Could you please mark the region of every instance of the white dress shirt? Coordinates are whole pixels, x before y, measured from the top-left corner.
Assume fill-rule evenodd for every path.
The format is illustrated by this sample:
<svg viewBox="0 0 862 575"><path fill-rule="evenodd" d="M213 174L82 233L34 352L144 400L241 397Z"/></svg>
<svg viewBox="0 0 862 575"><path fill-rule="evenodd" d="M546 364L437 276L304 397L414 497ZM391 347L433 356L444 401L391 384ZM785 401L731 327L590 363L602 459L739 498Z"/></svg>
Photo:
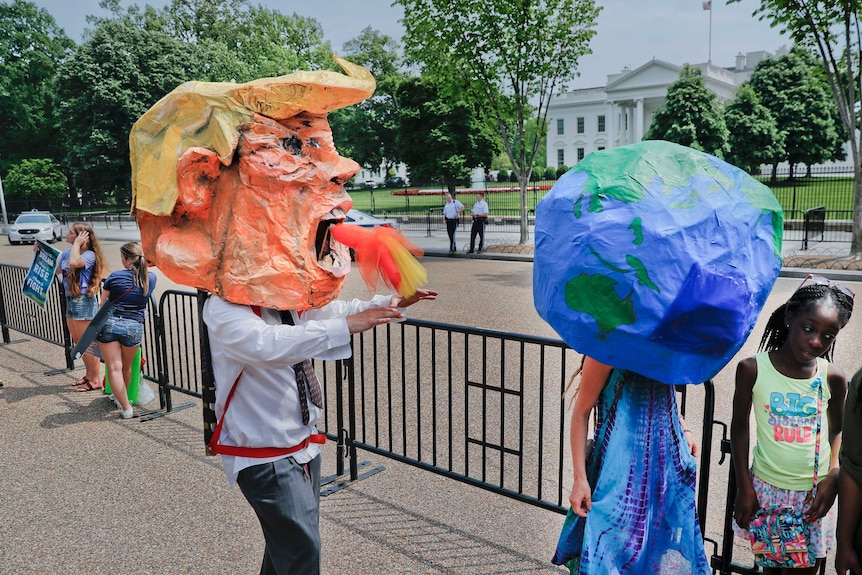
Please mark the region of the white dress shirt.
<svg viewBox="0 0 862 575"><path fill-rule="evenodd" d="M299 444L311 434L317 433L316 424L323 411L309 401L309 423L303 425L293 365L309 358L324 360L344 359L351 355L350 337L346 316L371 308L391 305L392 295L377 295L369 301L355 300L348 302L337 300L319 309L304 311L299 319L293 311L294 326L282 324L278 311L262 308L260 318L248 306L231 304L212 294L203 307L203 318L208 330L216 390L215 412L218 418L222 419L226 399L237 377L241 376L222 427L220 444L248 447L291 447ZM240 471L247 467L288 457L255 458L220 455L229 484L234 485ZM320 453L318 444L309 444L308 448L289 454L299 463L307 463Z"/></svg>

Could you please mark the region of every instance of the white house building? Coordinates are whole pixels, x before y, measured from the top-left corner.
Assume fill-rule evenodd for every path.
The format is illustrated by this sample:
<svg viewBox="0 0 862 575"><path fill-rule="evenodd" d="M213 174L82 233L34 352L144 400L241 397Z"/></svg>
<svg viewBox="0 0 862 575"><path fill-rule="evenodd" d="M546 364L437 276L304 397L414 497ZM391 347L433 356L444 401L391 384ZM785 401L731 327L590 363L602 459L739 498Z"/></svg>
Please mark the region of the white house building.
<svg viewBox="0 0 862 575"><path fill-rule="evenodd" d="M551 100L548 109L547 166L573 166L590 152L640 142L648 130L654 113L664 104L668 86L678 79L682 66L654 59L633 70L627 68L616 74L610 74L604 87L579 89L559 94ZM738 87L751 76L752 71L761 60L772 56L770 52L759 51L737 55L734 67L724 68L708 63L694 65L701 70L706 87L715 93L721 103L732 100ZM777 53L786 53L786 48L782 47Z"/></svg>

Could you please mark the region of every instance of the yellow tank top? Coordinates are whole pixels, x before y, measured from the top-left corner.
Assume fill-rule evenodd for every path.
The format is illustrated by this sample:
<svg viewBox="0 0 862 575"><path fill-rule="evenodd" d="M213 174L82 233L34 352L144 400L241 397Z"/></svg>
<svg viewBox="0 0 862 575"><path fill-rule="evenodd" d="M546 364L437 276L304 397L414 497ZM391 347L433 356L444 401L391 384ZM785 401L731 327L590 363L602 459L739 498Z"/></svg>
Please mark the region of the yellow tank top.
<svg viewBox="0 0 862 575"><path fill-rule="evenodd" d="M826 381L829 363L823 358L818 358L816 375L809 379L796 379L785 376L775 369L767 352L756 354L757 376L753 389L752 403L756 424L756 444L753 450L752 467L755 474L763 480L780 488L797 491L811 490L813 477L818 404L818 385L822 386L823 393L821 415L821 441L818 476L819 481L827 476L831 459L828 420L826 410L831 394Z"/></svg>

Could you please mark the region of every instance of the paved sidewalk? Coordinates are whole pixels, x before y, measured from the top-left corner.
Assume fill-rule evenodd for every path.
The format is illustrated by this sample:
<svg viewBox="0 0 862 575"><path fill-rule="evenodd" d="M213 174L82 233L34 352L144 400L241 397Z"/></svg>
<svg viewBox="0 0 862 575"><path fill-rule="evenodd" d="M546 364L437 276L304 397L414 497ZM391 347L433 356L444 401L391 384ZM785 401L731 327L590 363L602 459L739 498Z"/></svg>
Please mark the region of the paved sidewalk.
<svg viewBox="0 0 862 575"><path fill-rule="evenodd" d="M257 573L264 545L257 521L239 491L228 487L218 460L203 455L200 405L151 421L121 420L109 400L95 393L75 393L70 386L82 373L82 369L50 376L45 373L65 365L60 348L12 332L13 343L0 347L0 438L0 473L4 485L0 501L0 572L14 574L142 574ZM365 455L371 466L384 466L385 470L322 499L323 574L350 573L356 575L416 573L435 574L564 573L548 564L564 517L379 457ZM723 507L726 468L712 467L708 535L718 537L717 526ZM850 374L858 367L858 359L846 350L858 349L862 330L853 319L841 339L841 365ZM407 236L431 255L449 256L446 233L406 232ZM136 229L96 228L100 238L119 242L137 239ZM331 443L324 447L324 476L335 472L335 447ZM767 309L771 310L798 281L783 280ZM486 244L517 243L517 234L488 234ZM189 401L177 393L175 403ZM748 342L745 353L756 343Z"/></svg>
<svg viewBox="0 0 862 575"><path fill-rule="evenodd" d="M0 346L0 435L3 439L0 462L3 490L0 503L0 571L5 574L146 574L257 573L264 543L257 521L238 489L228 487L218 459L203 455L200 405L149 421L120 419L108 398L95 392L77 394L71 386L83 369L50 376L44 372L64 365L60 348L13 332L13 343ZM322 499L323 573L365 575L416 573L432 574L561 573L548 562L564 517L381 458L369 457L372 466L383 465L385 470ZM331 443L324 448L324 476L335 472L335 448ZM175 395L177 404L188 400L185 396Z"/></svg>
<svg viewBox="0 0 862 575"><path fill-rule="evenodd" d="M84 372L79 361L76 371L45 375L65 365L60 348L12 331L12 343L0 347L0 438L0 472L4 486L0 503L0 571L5 574L145 574L257 573L263 551L263 539L256 519L238 489L228 487L219 460L203 455L200 403L192 398L195 406L151 421L121 420L110 400L96 392L76 393L70 385ZM321 506L323 574L371 575L413 573L434 574L563 573L549 563L564 517L367 453L362 460L385 470L324 497ZM138 239L137 229L97 226L96 231L103 240L127 241ZM411 238L431 254L448 250L445 230L439 236ZM324 446L323 475L335 474L335 445ZM174 404L190 401L186 395L174 394Z"/></svg>

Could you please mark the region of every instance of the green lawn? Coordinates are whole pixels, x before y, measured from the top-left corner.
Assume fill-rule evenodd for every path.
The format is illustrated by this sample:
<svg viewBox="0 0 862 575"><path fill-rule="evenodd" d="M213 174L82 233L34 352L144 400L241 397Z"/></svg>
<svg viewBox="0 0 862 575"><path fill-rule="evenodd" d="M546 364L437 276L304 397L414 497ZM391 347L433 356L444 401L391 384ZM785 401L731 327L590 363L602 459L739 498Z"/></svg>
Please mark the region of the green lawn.
<svg viewBox="0 0 862 575"><path fill-rule="evenodd" d="M833 211L852 211L854 203L853 199L854 185L852 176L848 177L823 177L797 178L794 182L782 181L772 184L767 180L763 182L770 187L789 217L801 217L801 213L810 208L824 206L828 212ZM849 219L850 215L833 214L829 219ZM792 215L795 209L796 216Z"/></svg>
<svg viewBox="0 0 862 575"><path fill-rule="evenodd" d="M786 213L786 219L801 218L805 210L824 205L829 219L849 219L853 206L853 176L825 177L797 178L793 181L781 180L773 184L766 179L763 183L770 187ZM445 202L443 187L423 188L424 195L393 195L391 189L364 190L349 191L356 209L379 213L423 213L432 208L441 208ZM516 214L519 208L519 194L516 183L488 183L486 198L492 214ZM528 191L527 208L533 210L536 204L547 192L553 181L534 182L537 189ZM475 192L464 190L455 194L469 212L475 200ZM516 191L494 191L510 187ZM833 213L842 211L849 213Z"/></svg>
<svg viewBox="0 0 862 575"><path fill-rule="evenodd" d="M444 189L439 188L422 188L423 194L411 195L393 195L392 191L401 192L400 189L354 190L348 191L356 209L369 212L387 212L410 213L426 212L431 208L442 208L445 202ZM519 209L519 194L516 183L489 183L485 198L488 203L492 213L511 213ZM547 192L553 181L535 183L536 190L528 189L527 200L528 211L534 209L536 204ZM457 191L456 198L463 203L468 213L476 199L475 191L465 189ZM516 191L497 191L497 189L511 187Z"/></svg>

